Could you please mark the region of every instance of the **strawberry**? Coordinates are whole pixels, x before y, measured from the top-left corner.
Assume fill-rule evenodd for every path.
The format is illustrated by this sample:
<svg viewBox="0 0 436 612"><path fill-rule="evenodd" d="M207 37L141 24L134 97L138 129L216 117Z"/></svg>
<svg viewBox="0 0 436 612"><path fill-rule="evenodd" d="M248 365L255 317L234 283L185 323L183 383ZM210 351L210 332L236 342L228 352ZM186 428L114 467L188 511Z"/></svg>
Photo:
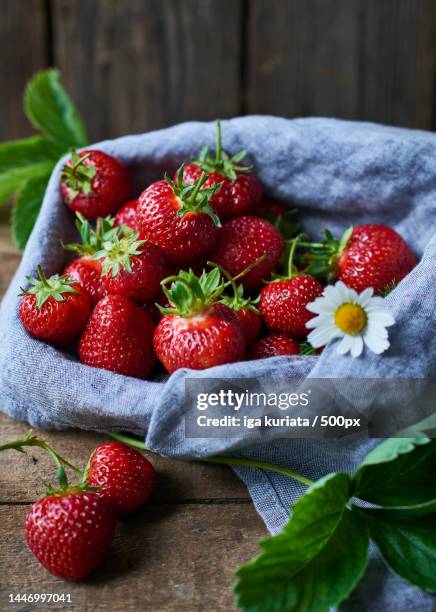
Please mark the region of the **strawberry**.
<svg viewBox="0 0 436 612"><path fill-rule="evenodd" d="M167 258L174 264L186 265L206 255L212 249L218 234L220 221L209 206L209 201L221 186L217 185L210 189L201 189L204 185L207 177L204 172L199 180L190 187L183 182L183 166L178 171L177 183L168 179L159 181L152 184L141 194L137 211L137 225L142 237L147 238L159 247Z"/></svg>
<svg viewBox="0 0 436 612"><path fill-rule="evenodd" d="M286 214L290 210L287 205L281 202L271 199L263 197L259 205L259 213L263 216L269 220L279 218Z"/></svg>
<svg viewBox="0 0 436 612"><path fill-rule="evenodd" d="M113 441L99 445L92 454L87 471L86 479L88 484L93 487L102 487L96 494L102 499L112 506L117 516L125 515L135 510L144 504L149 498L155 482L155 470L152 464L137 450L117 441Z"/></svg>
<svg viewBox="0 0 436 612"><path fill-rule="evenodd" d="M278 263L285 246L283 239L277 229L268 221L259 217L251 216L245 216L225 222L221 230L220 239L210 255L210 259L229 272L232 276L236 276L259 257L265 255L265 259L244 276L244 287L250 292L260 287L263 281L267 281Z"/></svg>
<svg viewBox="0 0 436 612"><path fill-rule="evenodd" d="M264 319L267 326L271 331L288 334L296 338L303 338L307 336L306 324L314 315L305 307L323 293L323 285L311 275L300 273L293 264L293 260L300 237L297 237L292 241L287 264L287 276L278 276L261 290L259 301L259 310Z"/></svg>
<svg viewBox="0 0 436 612"><path fill-rule="evenodd" d="M306 246L310 251L305 257L309 263L308 270L315 275L327 277L329 281L336 279L341 280L348 286L360 292L367 288L372 287L376 293L381 294L388 287L398 283L413 269L417 262L414 254L399 234L393 229L385 225L373 224L367 224L348 229L340 240L335 239L327 229L324 240L320 243L310 243Z"/></svg>
<svg viewBox="0 0 436 612"><path fill-rule="evenodd" d="M220 301L232 310L242 330L246 342L246 346L250 345L257 337L260 331L262 323L261 317L252 299L244 297L244 290L243 285L237 285L234 279L223 268L221 271L229 280L230 285L232 289L232 295L223 295Z"/></svg>
<svg viewBox="0 0 436 612"><path fill-rule="evenodd" d="M171 308L160 307L164 315L156 327L153 343L156 354L168 372L172 373L179 368L189 368L199 370L242 359L245 348L245 342L242 331L231 309L216 301L224 288L219 269L215 268L208 273L203 273L199 279L191 272L181 271L177 277L169 277L167 281L173 280L170 290L164 287L164 291L171 305Z"/></svg>
<svg viewBox="0 0 436 612"><path fill-rule="evenodd" d="M260 339L252 346L248 354L248 358L252 360L257 359L262 359L276 356L287 355L296 355L300 354L300 346L297 341L284 334L271 334Z"/></svg>
<svg viewBox="0 0 436 612"><path fill-rule="evenodd" d="M129 172L126 166L116 159L98 150L84 150L79 153L73 151L71 157L62 169L61 178L61 192L63 200L72 211L79 212L86 218L93 219L115 213L122 203L127 201L131 194L131 182Z"/></svg>
<svg viewBox="0 0 436 612"><path fill-rule="evenodd" d="M118 211L115 216L115 226L124 225L136 231L137 230L136 223L136 213L139 202L138 198L129 201L121 207Z"/></svg>
<svg viewBox="0 0 436 612"><path fill-rule="evenodd" d="M64 273L69 275L73 279L80 283L83 288L88 294L93 305L106 295L107 291L101 275L102 269L100 261L95 260L93 257L102 247L103 242L116 234L118 230L114 227L114 222L111 217L101 218L97 219L97 225L95 230L91 227L89 222L80 213L76 213L77 216L76 225L81 237L81 243L74 243L63 246L64 248L81 255L64 269Z"/></svg>
<svg viewBox="0 0 436 612"><path fill-rule="evenodd" d="M183 179L188 184L194 184L200 177L203 171L207 173L207 180L204 185L205 188L211 188L219 184L222 188L210 199L210 204L221 219L226 219L245 214L254 210L259 202L262 194L262 187L249 166L241 165L241 161L246 154L244 150L231 157L222 150L220 121L216 121L217 130L215 155L211 154L207 146L203 147L198 158L184 166Z"/></svg>
<svg viewBox="0 0 436 612"><path fill-rule="evenodd" d="M33 504L26 516L25 527L25 535L28 546L40 563L51 573L66 579L80 579L92 572L101 562L110 548L116 527L116 521L113 509L94 492L75 492L71 487L71 493L67 490L45 497Z"/></svg>
<svg viewBox="0 0 436 612"><path fill-rule="evenodd" d="M151 299L159 295L161 289L160 282L166 275L167 267L163 256L158 247L146 240L138 240L138 234L132 231L121 237L117 235L104 242L102 250L96 253L94 257L102 260L102 277L107 293L112 294L122 295L136 301L143 301Z"/></svg>
<svg viewBox="0 0 436 612"><path fill-rule="evenodd" d="M61 276L57 274L47 279L44 274L42 268L38 266L38 279L28 276L27 280L31 283L31 287L21 292L22 297L19 309L19 316L24 326L31 335L59 347L67 347L84 327L89 316L91 307L88 295L77 282L65 275Z"/></svg>
<svg viewBox="0 0 436 612"><path fill-rule="evenodd" d="M314 315L305 307L323 293L323 286L312 276L305 274L298 274L291 278L273 281L264 287L260 293L259 310L264 319L266 324L271 331L286 333L298 338L305 338L308 332L306 324Z"/></svg>
<svg viewBox="0 0 436 612"><path fill-rule="evenodd" d="M133 377L146 378L152 371L155 361L152 348L152 339L154 324L146 312L138 305L121 295L108 295L96 305L79 342L79 356L82 363Z"/></svg>

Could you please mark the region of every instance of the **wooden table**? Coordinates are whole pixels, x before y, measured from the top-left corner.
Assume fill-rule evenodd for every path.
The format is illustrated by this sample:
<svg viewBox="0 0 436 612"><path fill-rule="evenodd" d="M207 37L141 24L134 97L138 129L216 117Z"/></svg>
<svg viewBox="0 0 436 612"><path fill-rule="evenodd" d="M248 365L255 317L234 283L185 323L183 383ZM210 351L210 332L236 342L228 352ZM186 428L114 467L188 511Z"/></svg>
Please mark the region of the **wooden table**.
<svg viewBox="0 0 436 612"><path fill-rule="evenodd" d="M10 593L71 593L72 604L46 605L46 610L116 610L187 611L206 610L217 611L233 609L233 598L230 591L234 570L257 552L256 542L267 533L253 507L246 489L230 469L220 466L178 462L152 455L151 459L158 471L158 483L151 500L145 507L120 523L111 552L100 567L90 578L77 583L64 581L48 574L29 552L23 540L23 521L29 505L44 493L46 483L55 481L55 471L47 455L38 449L31 449L26 456L12 451L0 453L0 610L37 610L34 604L8 603ZM75 464L84 466L91 451L106 436L75 430L64 432L38 432L56 449ZM9 238L9 228L0 225L0 293L4 292L20 258ZM0 443L22 437L29 427L0 414Z"/></svg>

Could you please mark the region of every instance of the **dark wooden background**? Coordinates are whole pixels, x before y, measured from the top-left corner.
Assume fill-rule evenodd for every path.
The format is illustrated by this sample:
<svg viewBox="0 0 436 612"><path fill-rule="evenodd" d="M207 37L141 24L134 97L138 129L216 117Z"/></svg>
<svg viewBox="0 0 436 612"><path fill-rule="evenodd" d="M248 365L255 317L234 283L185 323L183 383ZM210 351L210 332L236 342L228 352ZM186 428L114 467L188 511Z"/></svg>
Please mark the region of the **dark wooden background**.
<svg viewBox="0 0 436 612"><path fill-rule="evenodd" d="M21 99L24 83L36 70L53 65L60 67L67 87L85 118L92 140L153 129L189 119L212 119L250 113L266 113L290 116L319 115L368 120L428 129L435 129L436 23L436 2L432 0L0 0L0 140L25 135L32 132L22 114Z"/></svg>

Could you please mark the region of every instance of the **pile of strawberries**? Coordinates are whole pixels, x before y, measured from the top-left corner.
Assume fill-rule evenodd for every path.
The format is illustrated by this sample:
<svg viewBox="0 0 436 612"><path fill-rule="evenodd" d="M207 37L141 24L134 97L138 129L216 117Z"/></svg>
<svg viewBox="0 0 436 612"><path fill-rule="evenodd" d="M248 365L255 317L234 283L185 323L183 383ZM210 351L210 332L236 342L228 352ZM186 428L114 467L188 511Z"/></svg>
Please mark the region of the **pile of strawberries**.
<svg viewBox="0 0 436 612"><path fill-rule="evenodd" d="M359 291L371 286L379 295L398 282L417 264L414 254L394 229L381 225L361 225L349 230L338 240L327 231L321 243L309 242L299 231L292 213L285 204L265 199L252 167L242 164L245 150L231 156L222 151L219 121L215 153L204 147L197 158L181 166L173 178L166 177L146 187L137 199L132 199L129 170L115 158L94 149L72 154L62 173L60 189L65 204L75 213L82 242L65 246L79 256L61 274L46 278L40 266L37 278L29 278L30 287L24 290L19 313L25 328L34 336L61 348L76 346L81 363L134 377L149 378L158 360L170 374L179 368L203 369L230 362L274 356L314 352L305 340L308 332L306 324L314 315L305 307L323 293L324 285L336 279Z"/></svg>
<svg viewBox="0 0 436 612"><path fill-rule="evenodd" d="M93 452L84 471L73 465L61 456L43 440L38 438L30 431L26 437L0 446L0 451L12 449L24 452L26 447L38 447L44 449L56 463L59 483L56 488L50 486L46 495L31 506L25 519L25 538L30 549L41 564L52 574L68 579L80 579L92 572L106 556L114 536L117 519L124 517L141 507L149 498L155 483L156 476L154 467L139 451L118 441L101 443ZM75 471L81 478L78 483L69 485L65 467Z"/></svg>

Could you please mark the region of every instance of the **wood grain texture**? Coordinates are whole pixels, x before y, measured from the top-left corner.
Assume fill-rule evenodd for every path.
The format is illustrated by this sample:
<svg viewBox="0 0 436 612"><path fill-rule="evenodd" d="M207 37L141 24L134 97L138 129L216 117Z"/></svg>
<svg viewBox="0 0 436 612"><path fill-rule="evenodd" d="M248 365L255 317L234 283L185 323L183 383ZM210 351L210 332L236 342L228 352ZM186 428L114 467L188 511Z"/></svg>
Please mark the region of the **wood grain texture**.
<svg viewBox="0 0 436 612"><path fill-rule="evenodd" d="M22 98L25 85L34 72L45 67L48 57L45 4L44 0L0 0L0 39L1 43L0 66L0 86L1 90L0 101L0 141L20 137L31 134L33 130L24 115L22 104Z"/></svg>
<svg viewBox="0 0 436 612"><path fill-rule="evenodd" d="M265 528L253 508L245 506L216 506L186 505L182 506L148 506L120 524L112 549L100 568L89 578L78 583L64 581L48 574L31 555L23 540L23 523L27 506L0 507L0 609L12 612L38 609L30 604L7 604L8 593L71 593L73 604L46 606L50 611L67 610L82 612L117 610L131 611L150 610L157 612L192 612L210 610L215 612L233 610L231 590L235 569L257 552L256 540L265 536Z"/></svg>
<svg viewBox="0 0 436 612"><path fill-rule="evenodd" d="M191 119L211 119L239 114L240 87L239 83L241 0L97 0L82 3L78 12L76 0L53 0L54 54L55 63L62 69L65 81L84 115L92 140L148 130Z"/></svg>
<svg viewBox="0 0 436 612"><path fill-rule="evenodd" d="M189 462L175 461L149 453L148 457L157 470L157 485L150 501L153 504L195 501L205 503L229 499L248 503L250 499L246 488L230 469L224 466L207 465ZM39 449L31 448L26 456L13 451L0 452L0 503L32 502L45 493L47 483L56 482L56 470L48 454ZM56 432L34 431L63 456L80 468L84 468L93 449L103 441L107 441L108 437L101 434L80 431ZM24 437L29 428L26 424L17 422L0 413L0 444Z"/></svg>
<svg viewBox="0 0 436 612"><path fill-rule="evenodd" d="M433 127L436 59L436 4L430 0L368 0L257 0L249 4L247 66L247 111L255 113L272 113L287 116L332 116L342 118L370 120L398 125L431 129Z"/></svg>

